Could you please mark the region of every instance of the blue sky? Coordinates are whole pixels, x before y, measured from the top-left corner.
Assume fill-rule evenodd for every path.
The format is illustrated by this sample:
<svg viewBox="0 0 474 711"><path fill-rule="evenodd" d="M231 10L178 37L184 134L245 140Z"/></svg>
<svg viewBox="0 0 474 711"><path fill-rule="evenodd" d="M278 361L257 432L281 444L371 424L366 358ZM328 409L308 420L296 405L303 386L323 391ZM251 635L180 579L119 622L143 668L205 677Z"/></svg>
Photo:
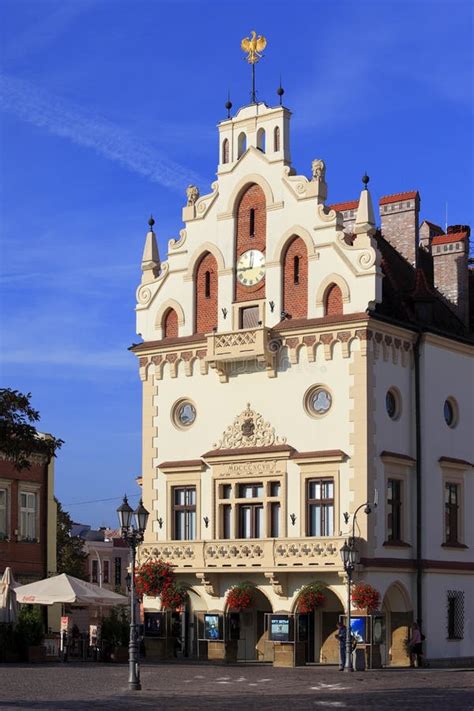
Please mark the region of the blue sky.
<svg viewBox="0 0 474 711"><path fill-rule="evenodd" d="M373 197L414 188L421 192L423 217L444 225L447 202L449 223L473 223L472 148L472 3L459 0L396 0L311 2L172 0L2 0L0 99L1 143L1 385L33 392L32 403L42 412L41 428L65 439L56 467L56 494L76 520L97 525L116 525L115 509L123 492L136 493L134 479L140 472L140 425L141 389L135 359L126 349L135 339L134 305L147 219L153 212L163 258L168 238L179 235L185 186L196 181L204 194L215 177L217 158L216 123L224 117L228 89L235 108L249 102L249 69L241 57L240 40L254 28L269 39L264 60L257 66L259 99L275 104L280 73L285 89L285 103L292 111L292 156L297 171L309 174L312 157L326 159L330 203L358 197L362 172L369 172Z"/></svg>

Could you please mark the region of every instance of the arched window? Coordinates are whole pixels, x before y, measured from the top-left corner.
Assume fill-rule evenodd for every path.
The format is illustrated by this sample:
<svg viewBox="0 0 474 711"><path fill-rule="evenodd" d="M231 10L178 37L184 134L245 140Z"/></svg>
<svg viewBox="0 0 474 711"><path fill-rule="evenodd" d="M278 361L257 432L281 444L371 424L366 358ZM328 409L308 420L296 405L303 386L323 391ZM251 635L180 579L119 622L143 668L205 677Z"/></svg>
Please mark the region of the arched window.
<svg viewBox="0 0 474 711"><path fill-rule="evenodd" d="M247 140L245 132L241 132L238 137L238 158L239 158L243 155L247 148Z"/></svg>
<svg viewBox="0 0 474 711"><path fill-rule="evenodd" d="M280 151L280 130L279 126L276 126L274 130L274 151L276 152Z"/></svg>
<svg viewBox="0 0 474 711"><path fill-rule="evenodd" d="M324 300L324 314L328 316L341 315L343 314L343 301L341 289L337 284L332 284L327 288Z"/></svg>
<svg viewBox="0 0 474 711"><path fill-rule="evenodd" d="M165 338L177 337L179 335L178 322L178 318L177 314L175 310L170 308L163 314L162 327L162 337Z"/></svg>
<svg viewBox="0 0 474 711"><path fill-rule="evenodd" d="M295 284L299 284L300 272L300 256L296 255L293 260L293 283Z"/></svg>
<svg viewBox="0 0 474 711"><path fill-rule="evenodd" d="M257 133L257 148L263 152L265 152L265 148L266 138L265 130L262 128L260 128Z"/></svg>
<svg viewBox="0 0 474 711"><path fill-rule="evenodd" d="M225 164L229 162L229 142L227 138L223 140L222 149L222 163Z"/></svg>
<svg viewBox="0 0 474 711"><path fill-rule="evenodd" d="M299 237L295 236L289 243L284 253L282 266L283 278L283 310L289 314L293 319L303 318L307 318L308 292L308 267L307 250L305 242Z"/></svg>
<svg viewBox="0 0 474 711"><path fill-rule="evenodd" d="M210 332L217 326L217 286L218 282L217 271L218 269L216 259L210 252L206 252L202 257L196 266L194 280L195 304L195 318L194 320L195 332L202 334Z"/></svg>

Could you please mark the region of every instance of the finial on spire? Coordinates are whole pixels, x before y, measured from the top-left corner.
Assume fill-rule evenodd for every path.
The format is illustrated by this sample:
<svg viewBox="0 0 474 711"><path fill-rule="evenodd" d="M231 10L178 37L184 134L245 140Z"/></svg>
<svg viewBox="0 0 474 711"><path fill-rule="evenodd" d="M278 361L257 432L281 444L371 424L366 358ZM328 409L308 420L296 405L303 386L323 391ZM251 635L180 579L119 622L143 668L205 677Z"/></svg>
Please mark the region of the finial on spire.
<svg viewBox="0 0 474 711"><path fill-rule="evenodd" d="M256 31L251 31L250 38L244 37L241 42L241 48L243 52L247 53L246 60L252 67L252 82L251 101L253 104L257 103L256 99L255 76L255 64L263 57L262 53L268 43L265 37L261 35L257 37Z"/></svg>
<svg viewBox="0 0 474 711"><path fill-rule="evenodd" d="M363 178L362 176L362 181L364 185L364 189L366 190L369 188L367 187L370 179L366 172L365 171Z"/></svg>
<svg viewBox="0 0 474 711"><path fill-rule="evenodd" d="M233 105L231 101L230 100L230 92L228 92L228 96L227 100L225 104L225 107L227 111L227 118L230 118L231 116L231 109Z"/></svg>
<svg viewBox="0 0 474 711"><path fill-rule="evenodd" d="M282 87L281 76L280 74L280 81L279 86L277 89L277 94L279 97L279 101L281 107L282 104L282 98L284 93L284 88Z"/></svg>
<svg viewBox="0 0 474 711"><path fill-rule="evenodd" d="M155 223L155 221L152 215L150 215L150 217L148 221L148 225L150 226L150 230L153 231L153 227Z"/></svg>

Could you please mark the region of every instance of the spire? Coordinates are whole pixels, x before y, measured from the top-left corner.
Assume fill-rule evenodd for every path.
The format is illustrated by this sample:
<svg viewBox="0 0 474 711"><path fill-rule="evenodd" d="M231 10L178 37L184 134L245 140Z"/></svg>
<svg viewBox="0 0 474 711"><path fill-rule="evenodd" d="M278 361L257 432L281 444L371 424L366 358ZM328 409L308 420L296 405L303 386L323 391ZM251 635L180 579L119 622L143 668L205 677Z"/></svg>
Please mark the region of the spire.
<svg viewBox="0 0 474 711"><path fill-rule="evenodd" d="M353 233L357 235L365 235L372 236L375 232L376 223L375 222L374 210L370 193L368 189L369 176L365 173L362 179L364 186L361 192Z"/></svg>
<svg viewBox="0 0 474 711"><path fill-rule="evenodd" d="M160 269L160 258L155 234L153 230L153 227L155 223L153 216L150 216L148 221L149 229L146 236L145 245L141 265L142 273L142 283L148 283L154 280L159 275Z"/></svg>

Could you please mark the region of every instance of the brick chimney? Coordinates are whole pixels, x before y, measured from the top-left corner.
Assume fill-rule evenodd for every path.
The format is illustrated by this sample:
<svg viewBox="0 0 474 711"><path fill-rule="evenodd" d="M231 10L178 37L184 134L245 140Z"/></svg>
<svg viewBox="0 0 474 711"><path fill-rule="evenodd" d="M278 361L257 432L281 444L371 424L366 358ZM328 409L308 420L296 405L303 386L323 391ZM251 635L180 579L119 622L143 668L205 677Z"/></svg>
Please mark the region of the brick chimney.
<svg viewBox="0 0 474 711"><path fill-rule="evenodd" d="M443 229L439 226L424 219L420 226L419 235L419 242L420 246L424 248L427 252L431 253L431 245L433 237L441 235L444 233Z"/></svg>
<svg viewBox="0 0 474 711"><path fill-rule="evenodd" d="M420 199L418 191L411 191L382 197L379 201L380 210L382 235L402 256L415 267L416 261L416 256L419 238L419 219Z"/></svg>
<svg viewBox="0 0 474 711"><path fill-rule="evenodd" d="M433 237L431 244L431 249L433 261L434 285L442 293L449 303L453 310L464 323L468 325L469 313L469 276L468 263L470 227L466 225L449 226L446 234Z"/></svg>
<svg viewBox="0 0 474 711"><path fill-rule="evenodd" d="M343 223L344 233L352 234L357 212L359 201L358 199L351 201L338 203L330 205L330 209L332 209L342 213L343 215Z"/></svg>

